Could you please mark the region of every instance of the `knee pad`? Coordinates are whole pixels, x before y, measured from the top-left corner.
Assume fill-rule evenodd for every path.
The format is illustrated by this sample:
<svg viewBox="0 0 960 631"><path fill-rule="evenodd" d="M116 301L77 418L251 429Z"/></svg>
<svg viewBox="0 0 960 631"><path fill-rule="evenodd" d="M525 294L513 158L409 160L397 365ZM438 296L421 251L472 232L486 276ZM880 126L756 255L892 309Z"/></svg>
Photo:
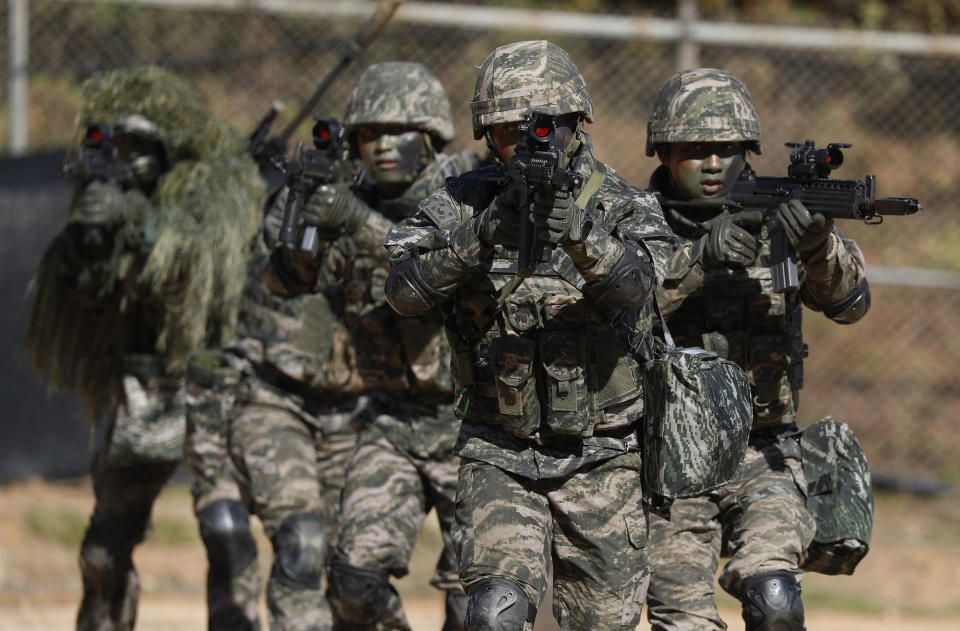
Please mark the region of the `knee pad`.
<svg viewBox="0 0 960 631"><path fill-rule="evenodd" d="M743 580L741 601L743 607L742 615L746 625L746 631L805 631L804 616L800 587L794 575L785 571L766 572Z"/></svg>
<svg viewBox="0 0 960 631"><path fill-rule="evenodd" d="M212 580L225 580L239 575L253 562L257 555L256 544L251 533L248 512L241 503L231 500L216 500L197 513L201 538L205 545L209 562L209 574Z"/></svg>
<svg viewBox="0 0 960 631"><path fill-rule="evenodd" d="M354 566L339 558L334 558L330 565L327 595L328 602L340 621L359 626L369 626L379 622L386 612L393 590L389 583L387 570L380 568L369 568Z"/></svg>
<svg viewBox="0 0 960 631"><path fill-rule="evenodd" d="M288 586L299 589L315 589L319 588L326 557L326 527L324 521L319 515L312 513L299 513L288 517L283 521L272 539L274 551L274 560L271 577Z"/></svg>
<svg viewBox="0 0 960 631"><path fill-rule="evenodd" d="M469 600L467 595L452 591L447 591L445 601L445 620L441 631L465 631L466 614Z"/></svg>
<svg viewBox="0 0 960 631"><path fill-rule="evenodd" d="M529 601L523 589L515 581L501 577L481 579L468 589L469 596L465 624L467 631L522 631L526 621L533 623L536 616L536 608Z"/></svg>

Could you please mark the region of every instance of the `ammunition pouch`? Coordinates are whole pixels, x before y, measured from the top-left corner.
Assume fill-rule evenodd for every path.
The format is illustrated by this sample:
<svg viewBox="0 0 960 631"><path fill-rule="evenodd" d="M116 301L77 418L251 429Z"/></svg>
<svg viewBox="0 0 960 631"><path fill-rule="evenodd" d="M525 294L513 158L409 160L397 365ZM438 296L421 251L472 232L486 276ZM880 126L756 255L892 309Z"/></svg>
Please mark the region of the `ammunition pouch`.
<svg viewBox="0 0 960 631"><path fill-rule="evenodd" d="M873 496L868 465L862 449L849 426L829 416L802 430L800 434L801 457L804 474L807 484L807 509L815 518L817 525L814 540L807 549L802 569L827 574L852 574L857 564L868 553L873 521Z"/></svg>
<svg viewBox="0 0 960 631"><path fill-rule="evenodd" d="M638 365L622 349L618 337L611 328L605 326L575 331L539 331L530 337L515 335L501 335L490 342L488 362L494 378L498 410L503 428L522 438L532 438L535 434L589 437L603 420L602 409L640 396Z"/></svg>

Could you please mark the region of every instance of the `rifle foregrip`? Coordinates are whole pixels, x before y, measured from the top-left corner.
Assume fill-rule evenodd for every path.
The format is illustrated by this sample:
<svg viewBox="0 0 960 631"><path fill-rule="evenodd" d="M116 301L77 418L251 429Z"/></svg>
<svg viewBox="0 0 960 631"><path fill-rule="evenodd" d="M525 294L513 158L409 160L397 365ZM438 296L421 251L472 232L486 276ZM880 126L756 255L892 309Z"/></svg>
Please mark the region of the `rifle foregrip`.
<svg viewBox="0 0 960 631"><path fill-rule="evenodd" d="M296 248L298 245L298 234L300 210L303 205L305 193L300 187L292 186L288 188L288 194L278 238L280 243L289 248Z"/></svg>

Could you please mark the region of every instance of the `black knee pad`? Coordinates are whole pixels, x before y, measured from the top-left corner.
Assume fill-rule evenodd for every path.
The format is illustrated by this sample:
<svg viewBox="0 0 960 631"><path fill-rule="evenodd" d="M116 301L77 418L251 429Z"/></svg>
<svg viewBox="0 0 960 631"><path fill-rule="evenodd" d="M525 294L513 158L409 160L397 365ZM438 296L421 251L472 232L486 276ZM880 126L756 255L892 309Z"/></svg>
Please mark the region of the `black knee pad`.
<svg viewBox="0 0 960 631"><path fill-rule="evenodd" d="M742 584L742 615L746 625L746 631L805 631L804 616L800 587L794 575L785 571L774 571L761 574L745 579Z"/></svg>
<svg viewBox="0 0 960 631"><path fill-rule="evenodd" d="M481 579L468 589L469 595L465 626L468 631L522 631L525 621L533 622L536 616L536 608L529 601L522 587L512 580L501 577Z"/></svg>
<svg viewBox="0 0 960 631"><path fill-rule="evenodd" d="M216 581L225 580L239 575L253 562L257 555L257 548L251 532L248 512L241 503L231 500L217 500L197 513L201 538L206 548L209 562L209 577Z"/></svg>
<svg viewBox="0 0 960 631"><path fill-rule="evenodd" d="M326 557L326 526L322 517L313 513L299 513L287 517L282 523L272 539L274 551L274 561L272 571L272 578L287 586L300 589L315 589L319 588Z"/></svg>
<svg viewBox="0 0 960 631"><path fill-rule="evenodd" d="M340 622L361 626L370 626L380 621L386 612L391 597L394 592L390 584L387 570L380 568L369 568L354 566L339 558L334 558L331 563L328 579L327 600Z"/></svg>
<svg viewBox="0 0 960 631"><path fill-rule="evenodd" d="M452 591L447 591L445 601L445 620L441 631L465 631L466 616L469 599L467 595Z"/></svg>

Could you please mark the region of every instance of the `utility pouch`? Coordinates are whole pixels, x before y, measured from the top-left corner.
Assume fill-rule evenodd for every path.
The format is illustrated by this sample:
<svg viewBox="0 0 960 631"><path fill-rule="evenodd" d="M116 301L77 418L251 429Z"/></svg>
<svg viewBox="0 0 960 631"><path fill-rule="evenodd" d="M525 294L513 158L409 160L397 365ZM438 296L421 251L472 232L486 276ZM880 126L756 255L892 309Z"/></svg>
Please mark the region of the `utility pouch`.
<svg viewBox="0 0 960 631"><path fill-rule="evenodd" d="M116 414L107 452L107 460L111 465L120 466L157 462L177 461L183 457L186 426L186 399L182 378L163 374L161 358L151 354L129 354L124 357L125 374L123 378L124 397Z"/></svg>
<svg viewBox="0 0 960 631"><path fill-rule="evenodd" d="M652 505L661 505L673 499L694 497L719 487L735 478L745 456L753 415L749 385L746 373L736 364L702 348L675 348L658 307L666 345L656 349L654 358L645 363L643 375L643 388L645 401L643 463L645 489Z"/></svg>
<svg viewBox="0 0 960 631"><path fill-rule="evenodd" d="M503 417L503 428L523 438L531 438L540 428L541 414L534 370L534 364L536 353L536 344L533 340L513 335L504 335L491 341L491 366L495 376L499 412Z"/></svg>
<svg viewBox="0 0 960 631"><path fill-rule="evenodd" d="M815 518L817 525L814 540L807 549L803 569L826 574L853 574L855 567L868 551L873 521L873 496L868 465L861 446L849 426L828 416L800 432L801 458L807 486L807 509Z"/></svg>
<svg viewBox="0 0 960 631"><path fill-rule="evenodd" d="M584 369L586 357L587 336L568 331L541 332L539 343L540 356L544 371L544 389L547 408L544 415L545 426L551 433L558 434L588 436L592 435L594 414L590 414L590 393L588 392Z"/></svg>

